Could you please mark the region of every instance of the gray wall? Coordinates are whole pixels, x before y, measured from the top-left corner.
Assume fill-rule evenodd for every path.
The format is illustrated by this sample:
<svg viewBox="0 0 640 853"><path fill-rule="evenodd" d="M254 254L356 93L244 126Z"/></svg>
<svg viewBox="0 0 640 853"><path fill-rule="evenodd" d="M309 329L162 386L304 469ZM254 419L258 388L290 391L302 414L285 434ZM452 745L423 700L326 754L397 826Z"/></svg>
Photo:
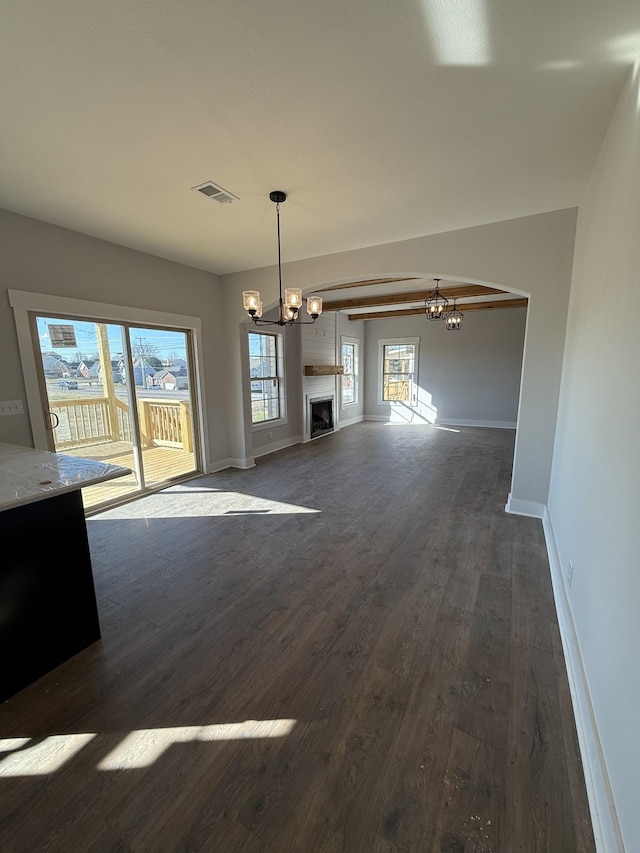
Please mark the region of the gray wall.
<svg viewBox="0 0 640 853"><path fill-rule="evenodd" d="M220 283L216 276L6 211L0 210L0 361L2 368L0 383L0 399L25 399L25 391L13 313L8 300L8 289L20 290L118 305L201 317L202 323L203 351L205 365L204 388L207 406L209 456L213 464L229 457L229 443L225 401L227 391L222 334ZM0 418L0 440L30 446L34 443L27 413Z"/></svg>
<svg viewBox="0 0 640 853"><path fill-rule="evenodd" d="M639 448L640 396L638 369L640 362L640 240L640 85L637 66L617 107L579 215L566 345L549 502L552 552L557 548L561 587L569 606L568 629L575 625L577 648L572 668L585 679L585 695L577 711L588 727L593 714L593 728L588 737L589 762L593 764L599 811L605 817L609 809L609 781L626 851L640 851L639 794L640 738L638 720L640 705L640 615L640 452ZM619 850L614 818L610 833L601 850ZM604 764L604 778L598 779L599 764ZM569 585L569 561L574 569Z"/></svg>
<svg viewBox="0 0 640 853"><path fill-rule="evenodd" d="M421 398L429 401L437 413L437 422L464 423L516 428L526 319L526 308L466 313L461 330L455 332L447 331L442 322L429 322L424 315L367 321L365 405L365 417L378 419L389 417L390 405L379 401L379 338L419 338L418 384Z"/></svg>

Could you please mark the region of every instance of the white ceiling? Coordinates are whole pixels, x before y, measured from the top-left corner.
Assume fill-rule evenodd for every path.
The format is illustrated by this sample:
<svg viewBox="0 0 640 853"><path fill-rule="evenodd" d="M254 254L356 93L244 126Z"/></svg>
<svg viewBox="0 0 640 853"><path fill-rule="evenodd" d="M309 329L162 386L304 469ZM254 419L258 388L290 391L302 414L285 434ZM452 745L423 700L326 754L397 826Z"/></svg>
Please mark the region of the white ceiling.
<svg viewBox="0 0 640 853"><path fill-rule="evenodd" d="M275 213L268 192L281 188L290 195L282 209L283 262L578 205L621 87L640 48L640 4L635 0L295 0L83 0L3 0L0 23L0 207L220 274L275 263ZM190 189L211 179L240 198L223 206Z"/></svg>

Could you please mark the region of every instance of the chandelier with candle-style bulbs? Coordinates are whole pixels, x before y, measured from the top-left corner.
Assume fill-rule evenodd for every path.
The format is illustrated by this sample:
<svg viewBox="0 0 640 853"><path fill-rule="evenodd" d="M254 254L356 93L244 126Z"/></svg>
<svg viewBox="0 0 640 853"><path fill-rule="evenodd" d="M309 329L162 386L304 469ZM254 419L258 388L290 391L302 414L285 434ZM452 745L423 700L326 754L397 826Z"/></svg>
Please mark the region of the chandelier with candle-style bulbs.
<svg viewBox="0 0 640 853"><path fill-rule="evenodd" d="M430 297L425 300L425 312L429 321L443 320L447 312L448 304L448 300L439 292L439 285L440 279L434 279L436 287L434 292Z"/></svg>
<svg viewBox="0 0 640 853"><path fill-rule="evenodd" d="M442 295L439 289L439 285L440 279L434 279L435 285L435 292L425 300L425 313L428 320L433 321L445 320L445 325L447 330L458 330L461 328L464 315L457 307L455 298L453 308L449 310L449 300Z"/></svg>
<svg viewBox="0 0 640 853"><path fill-rule="evenodd" d="M269 320L262 317L262 303L259 291L243 291L243 302L245 310L256 325L267 325L288 326L314 323L322 312L322 298L317 296L309 296L306 301L306 311L312 319L308 320L300 319L299 314L303 301L301 288L286 288L283 296L282 276L280 224L280 206L286 199L286 193L282 191L272 191L269 196L270 200L276 204L279 291L279 311L277 319Z"/></svg>
<svg viewBox="0 0 640 853"><path fill-rule="evenodd" d="M456 307L457 300L454 298L454 305L452 310L445 315L445 325L447 330L459 330L462 325L464 314Z"/></svg>

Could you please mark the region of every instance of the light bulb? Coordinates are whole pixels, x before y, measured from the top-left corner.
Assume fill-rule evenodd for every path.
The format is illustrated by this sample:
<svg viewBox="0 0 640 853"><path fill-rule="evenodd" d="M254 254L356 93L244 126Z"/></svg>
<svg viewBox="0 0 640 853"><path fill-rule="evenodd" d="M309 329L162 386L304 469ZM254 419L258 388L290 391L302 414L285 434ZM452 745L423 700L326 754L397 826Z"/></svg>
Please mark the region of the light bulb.
<svg viewBox="0 0 640 853"><path fill-rule="evenodd" d="M260 295L258 291L247 291L243 293L243 303L245 310L250 311L256 311L260 303Z"/></svg>
<svg viewBox="0 0 640 853"><path fill-rule="evenodd" d="M321 297L314 296L307 298L307 311L310 316L322 314L322 303L323 301Z"/></svg>
<svg viewBox="0 0 640 853"><path fill-rule="evenodd" d="M302 305L302 291L298 288L285 288L284 303L290 308L296 310Z"/></svg>

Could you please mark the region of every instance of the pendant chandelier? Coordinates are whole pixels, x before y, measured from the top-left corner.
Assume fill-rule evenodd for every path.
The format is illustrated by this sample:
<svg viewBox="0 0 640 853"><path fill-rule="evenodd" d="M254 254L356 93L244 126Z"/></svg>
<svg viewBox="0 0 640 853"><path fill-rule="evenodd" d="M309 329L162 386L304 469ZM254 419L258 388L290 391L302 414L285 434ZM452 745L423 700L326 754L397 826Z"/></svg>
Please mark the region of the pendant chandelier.
<svg viewBox="0 0 640 853"><path fill-rule="evenodd" d="M457 309L456 304L457 300L454 298L454 305L452 310L446 314L445 318L446 330L459 330L462 325L464 315Z"/></svg>
<svg viewBox="0 0 640 853"><path fill-rule="evenodd" d="M283 298L282 277L280 227L280 206L286 199L286 193L282 191L272 191L269 196L270 200L276 204L279 293L279 311L278 318L274 320L262 319L262 303L259 291L243 291L243 302L245 310L256 325L268 325L287 326L309 324L313 324L322 312L322 298L317 296L311 296L306 299L306 309L312 320L301 320L298 316L303 301L301 288L285 288Z"/></svg>
<svg viewBox="0 0 640 853"><path fill-rule="evenodd" d="M434 279L436 286L434 294L425 300L425 311L428 320L435 321L444 319L447 313L448 304L448 300L442 296L439 290L439 283L440 279Z"/></svg>

